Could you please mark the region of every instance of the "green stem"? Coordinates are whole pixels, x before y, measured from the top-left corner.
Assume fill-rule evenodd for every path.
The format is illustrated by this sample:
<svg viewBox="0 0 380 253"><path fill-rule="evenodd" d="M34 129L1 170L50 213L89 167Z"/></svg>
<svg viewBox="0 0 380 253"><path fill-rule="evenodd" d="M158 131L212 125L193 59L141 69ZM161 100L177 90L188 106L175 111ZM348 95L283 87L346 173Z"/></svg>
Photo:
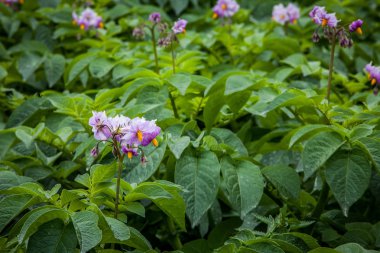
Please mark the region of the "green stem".
<svg viewBox="0 0 380 253"><path fill-rule="evenodd" d="M158 56L157 52L157 48L155 36L155 30L154 32L155 27L154 25L151 29L152 40L152 44L154 53L155 63L156 73L159 73Z"/></svg>
<svg viewBox="0 0 380 253"><path fill-rule="evenodd" d="M177 108L175 102L174 98L171 93L171 91L169 91L169 96L171 103L172 109L173 107L173 111L175 118L179 119L179 116Z"/></svg>
<svg viewBox="0 0 380 253"><path fill-rule="evenodd" d="M116 188L116 194L115 205L115 209L114 218L116 219L118 218L119 208L118 210L119 204L120 187L120 183L122 171L123 158L118 149L118 160L117 164L118 168L118 172Z"/></svg>
<svg viewBox="0 0 380 253"><path fill-rule="evenodd" d="M334 66L334 58L336 42L336 33L334 29L334 34L332 40L332 45L330 58L329 69L328 83L327 92L326 98L329 103L330 101L330 97L332 81L332 77Z"/></svg>
<svg viewBox="0 0 380 253"><path fill-rule="evenodd" d="M327 183L325 182L324 181L319 197L318 202L312 213L312 218L319 219L327 203L328 199L329 191L329 187Z"/></svg>
<svg viewBox="0 0 380 253"><path fill-rule="evenodd" d="M176 72L176 69L175 64L176 66L175 59L175 55L173 45L173 40L171 43L171 47L172 61L173 74L177 73Z"/></svg>
<svg viewBox="0 0 380 253"><path fill-rule="evenodd" d="M182 244L180 240L178 232L176 230L173 220L169 217L168 216L167 221L168 227L171 234L174 238L173 239L173 245L172 245L175 250L179 250L182 249Z"/></svg>

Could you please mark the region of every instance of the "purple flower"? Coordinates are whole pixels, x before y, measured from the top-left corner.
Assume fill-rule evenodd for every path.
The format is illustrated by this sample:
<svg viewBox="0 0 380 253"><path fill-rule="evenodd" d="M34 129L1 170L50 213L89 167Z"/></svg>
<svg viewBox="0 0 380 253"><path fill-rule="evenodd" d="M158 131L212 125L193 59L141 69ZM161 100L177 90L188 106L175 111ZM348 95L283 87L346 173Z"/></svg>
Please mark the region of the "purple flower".
<svg viewBox="0 0 380 253"><path fill-rule="evenodd" d="M380 84L380 68L372 65L372 63L370 63L365 66L365 70L366 70L368 74L368 78L371 82L372 87L373 86L377 83L378 84Z"/></svg>
<svg viewBox="0 0 380 253"><path fill-rule="evenodd" d="M310 17L312 18L313 22L319 25L332 27L336 27L339 21L336 17L335 14L336 13L328 13L325 11L325 7L315 6L311 12L309 14Z"/></svg>
<svg viewBox="0 0 380 253"><path fill-rule="evenodd" d="M172 28L172 31L176 34L185 33L186 31L187 20L181 19L177 19L179 20L175 22Z"/></svg>
<svg viewBox="0 0 380 253"><path fill-rule="evenodd" d="M287 7L286 7L289 20L290 24L291 23L295 24L300 17L300 9L295 5L291 3L289 3Z"/></svg>
<svg viewBox="0 0 380 253"><path fill-rule="evenodd" d="M155 146L159 145L158 144L157 140L155 139L158 134L159 134L161 129L156 125L155 121L148 121L143 118L135 118L131 120L131 121L128 128L126 129L125 134L122 139L122 143L124 143L124 145L134 146L139 145L146 146L150 144L151 143Z"/></svg>
<svg viewBox="0 0 380 253"><path fill-rule="evenodd" d="M363 21L359 19L357 20L352 22L349 26L349 31L352 32L356 32L361 35L362 35L362 30L361 28L363 24Z"/></svg>
<svg viewBox="0 0 380 253"><path fill-rule="evenodd" d="M92 27L93 28L103 28L104 26L102 19L97 13L90 8L87 8L78 16L74 11L72 15L73 19L73 24L77 25L79 26L81 30L87 30Z"/></svg>
<svg viewBox="0 0 380 253"><path fill-rule="evenodd" d="M138 149L135 147L131 147L122 145L121 148L123 153L127 154L127 157L130 159L132 159L133 156L137 156L139 155L138 153Z"/></svg>
<svg viewBox="0 0 380 253"><path fill-rule="evenodd" d="M213 9L214 15L213 13L213 18L218 18L218 17L222 18L227 17L231 17L238 11L240 7L238 3L234 0L218 0L217 4L216 4Z"/></svg>
<svg viewBox="0 0 380 253"><path fill-rule="evenodd" d="M110 128L112 135L118 141L119 141L127 130L126 130L129 126L130 120L131 122L130 118L120 115L118 115L112 118L108 118L108 120Z"/></svg>
<svg viewBox="0 0 380 253"><path fill-rule="evenodd" d="M149 17L149 21L150 21L155 24L159 23L161 21L161 17L160 13L156 12L152 12L154 13L151 13Z"/></svg>
<svg viewBox="0 0 380 253"><path fill-rule="evenodd" d="M275 5L273 8L272 15L272 19L279 23L283 25L284 24L288 22L291 23L296 23L300 16L300 12L299 8L295 5L290 3L286 7L282 4Z"/></svg>
<svg viewBox="0 0 380 253"><path fill-rule="evenodd" d="M105 112L99 112L93 111L93 115L89 120L89 125L92 126L92 130L94 134L95 139L99 140L104 141L110 138L112 135L110 123L107 117Z"/></svg>
<svg viewBox="0 0 380 253"><path fill-rule="evenodd" d="M288 17L287 10L283 4L278 4L273 7L272 15L272 19L276 21L277 23L284 24L288 21Z"/></svg>

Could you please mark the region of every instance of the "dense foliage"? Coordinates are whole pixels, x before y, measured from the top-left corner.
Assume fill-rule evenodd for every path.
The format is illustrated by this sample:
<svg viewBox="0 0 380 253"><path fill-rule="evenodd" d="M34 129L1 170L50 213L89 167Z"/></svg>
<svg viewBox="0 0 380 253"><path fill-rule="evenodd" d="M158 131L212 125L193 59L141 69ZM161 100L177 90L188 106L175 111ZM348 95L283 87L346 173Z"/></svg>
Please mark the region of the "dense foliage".
<svg viewBox="0 0 380 253"><path fill-rule="evenodd" d="M81 13L92 1L56 0L30 0L9 2L2 0L0 7L0 252L104 252L192 252L313 253L380 252L380 96L374 95L377 83L367 79L366 64L380 65L380 5L377 0L323 1L298 1L302 16L296 22L275 23L271 18L273 7L279 0L239 0L240 8L232 18L219 19L213 10L216 1L184 0L100 0L89 6L97 13L95 24L82 23ZM122 154L122 142L113 134L110 141L97 141L89 124L93 111L133 118L143 117L160 126L161 132L152 143ZM329 71L332 34L322 34L316 23L308 16L315 3L336 14L344 26L357 19L363 20L362 35L352 33L353 47L337 46L333 52L335 71ZM153 11L161 14L161 23L147 19ZM187 25L176 23L178 30L170 28L179 17L188 21ZM315 44L312 37L316 29L321 36ZM332 90L326 99L328 87Z"/></svg>

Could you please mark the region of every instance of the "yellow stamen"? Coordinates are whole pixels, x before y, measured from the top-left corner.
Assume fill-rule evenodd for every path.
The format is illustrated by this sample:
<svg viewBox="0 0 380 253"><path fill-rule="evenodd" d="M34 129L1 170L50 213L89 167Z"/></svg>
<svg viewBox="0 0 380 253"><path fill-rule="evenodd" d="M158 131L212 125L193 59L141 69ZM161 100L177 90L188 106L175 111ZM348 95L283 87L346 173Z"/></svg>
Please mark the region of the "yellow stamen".
<svg viewBox="0 0 380 253"><path fill-rule="evenodd" d="M281 16L280 14L280 19L284 19L285 17L286 16L282 14Z"/></svg>
<svg viewBox="0 0 380 253"><path fill-rule="evenodd" d="M293 24L297 24L297 20L295 18L292 22Z"/></svg>
<svg viewBox="0 0 380 253"><path fill-rule="evenodd" d="M221 8L223 9L221 10L226 10L227 9L227 5L226 4L222 4Z"/></svg>
<svg viewBox="0 0 380 253"><path fill-rule="evenodd" d="M24 0L19 0L20 5L21 4L24 4Z"/></svg>
<svg viewBox="0 0 380 253"><path fill-rule="evenodd" d="M103 22L100 22L98 26L99 28L103 28L104 26Z"/></svg>
<svg viewBox="0 0 380 253"><path fill-rule="evenodd" d="M80 27L81 30L84 30L85 29L85 25L83 24L81 24Z"/></svg>
<svg viewBox="0 0 380 253"><path fill-rule="evenodd" d="M376 83L376 79L374 77L371 81L371 85L375 85Z"/></svg>
<svg viewBox="0 0 380 253"><path fill-rule="evenodd" d="M73 20L72 23L73 25L77 25L77 24L76 20Z"/></svg>
<svg viewBox="0 0 380 253"><path fill-rule="evenodd" d="M139 129L137 132L137 137L140 142L143 140L143 134Z"/></svg>
<svg viewBox="0 0 380 253"><path fill-rule="evenodd" d="M369 73L368 72L367 76L370 81L371 78L371 74Z"/></svg>
<svg viewBox="0 0 380 253"><path fill-rule="evenodd" d="M359 35L363 35L361 34L363 33L361 27L358 27L356 30L356 31Z"/></svg>
<svg viewBox="0 0 380 253"><path fill-rule="evenodd" d="M152 143L156 148L158 146L158 142L157 139L153 139L152 142Z"/></svg>
<svg viewBox="0 0 380 253"><path fill-rule="evenodd" d="M129 159L132 159L133 155L133 153L132 152L128 152L127 155Z"/></svg>
<svg viewBox="0 0 380 253"><path fill-rule="evenodd" d="M326 26L327 25L328 21L327 19L322 19L322 26Z"/></svg>
<svg viewBox="0 0 380 253"><path fill-rule="evenodd" d="M186 29L183 29L183 32L181 33L186 34Z"/></svg>
<svg viewBox="0 0 380 253"><path fill-rule="evenodd" d="M212 19L213 18L214 19L218 18L218 14L217 13L213 13Z"/></svg>

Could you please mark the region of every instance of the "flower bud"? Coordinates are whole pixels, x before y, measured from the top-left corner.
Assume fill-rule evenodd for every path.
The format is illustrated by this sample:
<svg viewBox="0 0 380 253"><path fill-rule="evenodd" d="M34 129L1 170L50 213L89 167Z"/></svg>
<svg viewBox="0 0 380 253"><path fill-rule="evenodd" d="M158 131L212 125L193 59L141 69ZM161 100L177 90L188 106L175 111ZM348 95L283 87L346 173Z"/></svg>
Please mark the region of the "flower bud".
<svg viewBox="0 0 380 253"><path fill-rule="evenodd" d="M96 145L91 151L91 156L96 157L100 154L99 153L98 145Z"/></svg>
<svg viewBox="0 0 380 253"><path fill-rule="evenodd" d="M318 43L320 39L320 37L318 33L319 32L314 32L312 37L312 41L315 43Z"/></svg>

